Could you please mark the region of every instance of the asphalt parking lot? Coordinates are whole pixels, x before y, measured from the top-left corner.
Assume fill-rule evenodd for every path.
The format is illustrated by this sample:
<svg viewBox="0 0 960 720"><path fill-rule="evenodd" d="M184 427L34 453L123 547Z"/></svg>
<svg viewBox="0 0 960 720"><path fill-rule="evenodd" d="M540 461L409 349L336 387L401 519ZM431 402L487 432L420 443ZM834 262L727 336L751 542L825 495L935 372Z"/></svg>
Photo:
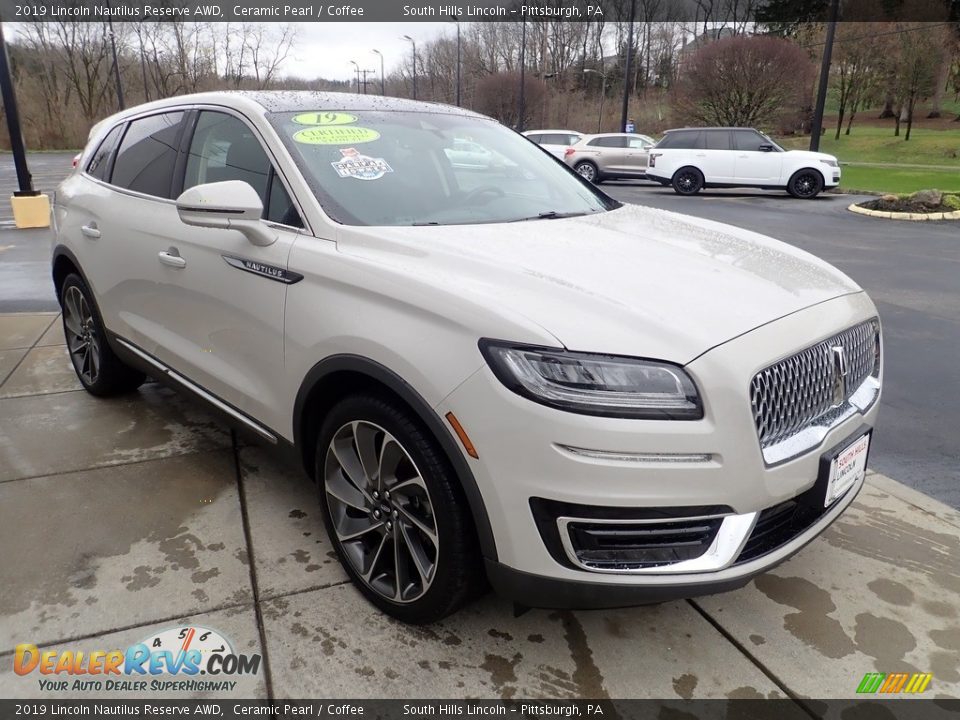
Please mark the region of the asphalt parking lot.
<svg viewBox="0 0 960 720"><path fill-rule="evenodd" d="M595 612L530 611L516 618L510 605L490 595L435 626L405 627L377 613L346 581L326 539L311 486L298 469L284 465L260 448L236 444L229 433L186 398L150 383L131 396L101 401L80 390L67 357L58 318L53 314L0 314L0 663L0 698L52 697L39 688L37 675L16 676L10 660L17 643L33 643L44 649L95 651L126 647L182 622L218 630L240 651L263 654L264 669L214 697L730 698L792 698L801 717L809 717L807 698L852 698L865 672L932 672L927 697L954 698L960 694L960 608L960 513L872 471L858 500L825 534L785 564L734 593L627 610Z"/></svg>
<svg viewBox="0 0 960 720"><path fill-rule="evenodd" d="M16 676L9 661L18 643L88 652L126 646L184 622L217 629L239 650L263 655L263 670L215 697L742 698L791 698L802 712L811 710L806 698L852 698L865 672L932 672L928 698L960 697L960 512L886 476L879 462L923 463L918 452L904 460L879 449L871 454L872 470L857 502L826 533L790 561L733 593L630 610L595 612L530 611L515 618L512 607L490 595L435 626L412 629L381 616L347 583L326 539L312 488L301 472L260 448L239 443L196 403L151 383L129 397L98 401L81 390L69 362L55 311L47 272L47 231L0 231L0 589L0 697L47 697L34 676ZM781 236L838 263L878 298L887 329L887 387L877 446L896 441L884 425L902 413L897 431L939 452L913 484L925 490L934 470L946 496L957 488L956 424L927 429L916 415L932 411L942 424L957 418L948 393L958 334L957 248L941 225L874 224L844 211L841 197L802 204L771 196L710 193L690 201L646 184L612 184L604 187L622 199L690 211ZM9 182L9 163L0 163L0 181ZM923 394L908 389L930 384Z"/></svg>

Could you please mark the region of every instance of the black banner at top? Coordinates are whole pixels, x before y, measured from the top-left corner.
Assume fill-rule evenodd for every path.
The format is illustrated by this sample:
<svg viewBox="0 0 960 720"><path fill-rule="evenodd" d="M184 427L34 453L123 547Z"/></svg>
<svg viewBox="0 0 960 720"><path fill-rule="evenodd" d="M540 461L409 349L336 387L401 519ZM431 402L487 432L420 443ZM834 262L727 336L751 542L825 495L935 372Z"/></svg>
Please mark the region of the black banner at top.
<svg viewBox="0 0 960 720"><path fill-rule="evenodd" d="M828 18L831 0L761 0L753 3L734 0L664 0L656 4L655 15L644 17L649 4L639 0L152 0L0 0L0 16L7 22L167 22L171 21L202 22L431 22L450 20L469 22L621 22L632 16L638 21L687 22L709 25L752 22L784 24L821 21ZM857 2L837 0L840 4L839 20L852 22L881 21L928 22L960 21L960 0L901 0Z"/></svg>

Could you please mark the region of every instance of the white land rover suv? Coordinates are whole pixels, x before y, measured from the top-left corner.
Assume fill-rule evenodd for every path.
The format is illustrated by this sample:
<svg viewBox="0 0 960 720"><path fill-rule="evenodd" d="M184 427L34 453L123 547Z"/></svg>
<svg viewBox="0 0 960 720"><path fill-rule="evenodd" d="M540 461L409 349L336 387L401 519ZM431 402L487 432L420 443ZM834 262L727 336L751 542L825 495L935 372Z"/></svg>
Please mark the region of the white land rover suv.
<svg viewBox="0 0 960 720"><path fill-rule="evenodd" d="M771 239L721 224L615 202L521 136L480 115L441 105L358 95L284 92L200 94L154 102L115 115L96 127L77 167L55 193L53 271L71 357L84 387L97 396L134 391L148 375L194 394L240 428L297 454L317 488L332 543L359 591L387 613L409 622L430 622L456 609L488 582L523 606L607 608L732 589L790 556L824 530L852 502L862 485L882 379L880 327L874 304L850 278L809 254ZM459 169L445 151L467 139L511 163Z"/></svg>
<svg viewBox="0 0 960 720"><path fill-rule="evenodd" d="M670 186L680 195L694 195L704 188L755 187L765 189L785 189L795 198L812 199L824 189L839 186L841 171L836 157L823 153L784 149L767 136L751 128L687 128L666 131L664 136L650 152L646 177Z"/></svg>

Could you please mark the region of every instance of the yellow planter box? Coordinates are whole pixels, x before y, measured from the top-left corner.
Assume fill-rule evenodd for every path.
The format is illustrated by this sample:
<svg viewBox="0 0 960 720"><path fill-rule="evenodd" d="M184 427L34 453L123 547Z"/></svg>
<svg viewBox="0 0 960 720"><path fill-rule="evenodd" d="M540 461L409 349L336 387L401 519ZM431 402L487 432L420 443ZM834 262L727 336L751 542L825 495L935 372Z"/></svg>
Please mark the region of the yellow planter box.
<svg viewBox="0 0 960 720"><path fill-rule="evenodd" d="M16 228L38 228L50 226L50 205L49 198L45 193L34 196L11 196L10 200L13 211Z"/></svg>

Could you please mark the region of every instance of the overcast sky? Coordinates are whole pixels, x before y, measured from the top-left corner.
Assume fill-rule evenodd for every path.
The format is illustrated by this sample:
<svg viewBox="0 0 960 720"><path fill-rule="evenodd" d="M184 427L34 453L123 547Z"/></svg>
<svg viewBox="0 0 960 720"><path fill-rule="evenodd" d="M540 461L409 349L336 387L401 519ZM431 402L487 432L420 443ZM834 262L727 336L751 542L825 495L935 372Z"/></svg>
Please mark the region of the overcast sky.
<svg viewBox="0 0 960 720"><path fill-rule="evenodd" d="M410 65L412 56L410 43L400 37L408 34L419 44L444 34L455 35L456 27L453 22L367 23L338 22L334 23L309 22L297 24L297 40L283 68L285 73L308 78L320 77L343 80L355 78L355 71L349 60L355 60L364 69L374 70L379 79L380 59L370 51L375 48L383 53L387 76L401 62Z"/></svg>

